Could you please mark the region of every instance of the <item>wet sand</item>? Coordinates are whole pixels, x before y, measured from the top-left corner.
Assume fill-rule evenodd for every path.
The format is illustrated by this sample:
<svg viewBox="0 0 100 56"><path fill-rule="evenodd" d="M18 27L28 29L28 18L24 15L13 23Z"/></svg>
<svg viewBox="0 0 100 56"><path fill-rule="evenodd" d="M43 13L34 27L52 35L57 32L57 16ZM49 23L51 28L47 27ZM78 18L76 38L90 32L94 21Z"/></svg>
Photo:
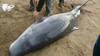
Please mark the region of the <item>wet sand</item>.
<svg viewBox="0 0 100 56"><path fill-rule="evenodd" d="M28 56L92 56L92 52L94 44L97 38L96 37L100 32L100 21L99 23L100 19L100 0L91 0L93 1L89 1L81 10L82 10L81 16L78 19L78 24L79 30L74 31L68 35L59 40L48 46L44 48L43 49L36 52L30 52L32 53L25 55ZM28 2L28 0L24 1L26 0L17 1L19 0L10 0L4 1L6 0L0 0L1 5L2 3L6 3L15 4L16 6L16 7L12 12L8 13L0 13L0 56L9 56L8 53L9 53L8 49L11 43L15 40L16 40L19 35L28 27L33 23L34 19L32 16L32 12L27 11L28 5L29 0ZM58 7L57 2L53 0L52 1L52 8L51 15L59 13L66 12L70 11L72 8L71 9L71 4L82 4L83 2L79 0L66 0L65 5L66 6L62 8L62 9ZM44 12L45 11L41 12L43 14Z"/></svg>

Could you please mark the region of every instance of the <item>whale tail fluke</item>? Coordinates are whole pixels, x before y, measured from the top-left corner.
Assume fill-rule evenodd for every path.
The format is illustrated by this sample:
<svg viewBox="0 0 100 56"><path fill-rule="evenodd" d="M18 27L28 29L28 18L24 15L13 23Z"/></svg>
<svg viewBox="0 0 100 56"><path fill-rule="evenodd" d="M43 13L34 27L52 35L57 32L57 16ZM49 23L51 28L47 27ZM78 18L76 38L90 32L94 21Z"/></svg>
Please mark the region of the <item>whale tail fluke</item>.
<svg viewBox="0 0 100 56"><path fill-rule="evenodd" d="M87 0L86 2L81 5L76 6L71 12L73 15L80 14L79 12L80 12L81 7L82 7L89 1L91 0Z"/></svg>

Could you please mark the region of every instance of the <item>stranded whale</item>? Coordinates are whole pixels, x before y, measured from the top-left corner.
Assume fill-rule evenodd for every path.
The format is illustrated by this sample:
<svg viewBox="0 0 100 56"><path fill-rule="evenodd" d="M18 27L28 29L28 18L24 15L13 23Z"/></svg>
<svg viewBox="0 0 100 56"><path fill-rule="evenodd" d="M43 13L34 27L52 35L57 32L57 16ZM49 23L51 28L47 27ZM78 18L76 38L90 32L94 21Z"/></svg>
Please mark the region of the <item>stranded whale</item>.
<svg viewBox="0 0 100 56"><path fill-rule="evenodd" d="M33 24L25 30L26 31L22 33L18 38L19 39L17 39L11 44L9 48L10 56L24 56L27 52L34 51L35 51L43 47L44 47L49 44L60 38L62 37L60 36L62 36L68 31L69 31L68 27L69 29L69 26L73 25L72 26L70 29L74 27L73 23L74 25L74 21L80 14L80 9L83 5L80 6L77 6L76 8L69 12L58 14L48 17L46 19L39 23L35 24Z"/></svg>

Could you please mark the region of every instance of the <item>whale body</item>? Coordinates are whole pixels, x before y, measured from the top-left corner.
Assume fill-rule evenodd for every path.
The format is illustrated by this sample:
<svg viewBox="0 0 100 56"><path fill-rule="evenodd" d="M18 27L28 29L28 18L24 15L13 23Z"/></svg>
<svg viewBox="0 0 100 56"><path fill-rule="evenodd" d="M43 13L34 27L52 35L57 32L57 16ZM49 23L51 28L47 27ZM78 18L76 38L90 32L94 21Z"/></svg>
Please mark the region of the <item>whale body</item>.
<svg viewBox="0 0 100 56"><path fill-rule="evenodd" d="M80 14L80 9L79 11L80 6L77 6L76 8L69 12L58 14L47 17L46 19L41 22L34 24L34 23L25 30L18 38L19 39L17 39L11 44L9 48L10 56L23 56L27 53L31 51L35 51L46 46L51 43L57 40L63 36L64 36L65 33L69 31L74 27L74 22L76 21L74 21ZM71 28L69 29L68 30L69 26L71 26Z"/></svg>

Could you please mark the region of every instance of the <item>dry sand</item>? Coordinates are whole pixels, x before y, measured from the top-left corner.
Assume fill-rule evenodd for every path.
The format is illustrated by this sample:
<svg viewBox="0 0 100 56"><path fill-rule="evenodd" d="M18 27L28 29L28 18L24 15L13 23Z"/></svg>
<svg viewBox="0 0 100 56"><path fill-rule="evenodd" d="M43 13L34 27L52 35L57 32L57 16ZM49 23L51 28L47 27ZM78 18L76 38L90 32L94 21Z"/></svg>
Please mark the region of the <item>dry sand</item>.
<svg viewBox="0 0 100 56"><path fill-rule="evenodd" d="M81 15L78 20L78 24L79 30L74 31L68 35L57 41L49 46L46 47L41 50L40 50L36 52L32 52L29 54L25 56L92 56L92 52L94 44L96 40L96 36L100 33L100 0L91 0L93 1L89 1L82 9L82 11ZM34 19L33 17L32 19L32 12L27 11L28 6L28 2L30 1L26 0L0 0L0 4L5 3L15 4L16 6L15 10L11 11L13 12L7 13L0 13L0 56L9 56L8 53L8 49L10 45L24 30L33 23ZM56 14L58 13L70 11L71 8L71 4L82 4L84 0L64 0L66 1L65 5L66 5L64 8L60 9L58 8L57 3L56 1L52 0L53 4L52 2L52 7L51 16L52 14Z"/></svg>

